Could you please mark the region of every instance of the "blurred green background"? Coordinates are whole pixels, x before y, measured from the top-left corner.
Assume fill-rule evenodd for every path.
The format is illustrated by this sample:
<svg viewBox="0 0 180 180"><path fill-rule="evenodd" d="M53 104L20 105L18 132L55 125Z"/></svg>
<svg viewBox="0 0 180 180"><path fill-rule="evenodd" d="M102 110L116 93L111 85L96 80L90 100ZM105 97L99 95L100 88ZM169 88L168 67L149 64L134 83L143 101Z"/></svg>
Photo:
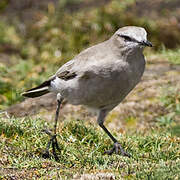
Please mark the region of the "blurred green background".
<svg viewBox="0 0 180 180"><path fill-rule="evenodd" d="M20 94L23 90L30 88L40 83L55 72L59 66L71 59L74 55L78 54L81 50L99 42L103 41L110 37L119 27L130 25L143 26L148 31L149 37L154 46L153 50L145 50L153 53L166 52L165 55L172 64L180 64L180 50L178 49L180 44L180 0L156 0L152 1L148 0L86 0L45 0L41 1L33 0L1 0L0 3L0 109L4 109L13 104L23 100Z"/></svg>

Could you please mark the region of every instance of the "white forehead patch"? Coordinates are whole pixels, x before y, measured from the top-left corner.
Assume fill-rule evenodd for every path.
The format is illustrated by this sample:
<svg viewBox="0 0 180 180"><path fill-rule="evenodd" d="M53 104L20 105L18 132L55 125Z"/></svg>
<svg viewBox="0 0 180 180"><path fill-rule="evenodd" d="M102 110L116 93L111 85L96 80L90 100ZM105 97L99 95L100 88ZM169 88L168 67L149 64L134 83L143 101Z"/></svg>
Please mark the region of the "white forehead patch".
<svg viewBox="0 0 180 180"><path fill-rule="evenodd" d="M128 36L134 39L135 39L140 42L147 40L147 33L144 28L140 27L132 26L129 26L121 28L115 33L119 33L117 34Z"/></svg>

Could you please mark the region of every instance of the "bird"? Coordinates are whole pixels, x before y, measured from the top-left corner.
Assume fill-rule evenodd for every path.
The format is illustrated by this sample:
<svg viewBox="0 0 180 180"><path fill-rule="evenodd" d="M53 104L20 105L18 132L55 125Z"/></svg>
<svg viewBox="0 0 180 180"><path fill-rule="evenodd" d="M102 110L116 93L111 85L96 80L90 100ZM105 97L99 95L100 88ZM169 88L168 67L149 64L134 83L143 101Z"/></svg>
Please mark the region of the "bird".
<svg viewBox="0 0 180 180"><path fill-rule="evenodd" d="M95 109L97 113L97 122L98 124L110 138L113 142L113 148L104 152L110 155L114 153L130 157L130 154L124 150L122 146L118 141L105 126L104 123L107 114L123 100L129 93L140 81L144 71L146 62L143 51L146 46L152 47L152 43L147 40L147 32L143 27L131 26L126 26L120 28L107 40L84 50L72 59L60 67L55 74L38 86L22 93L23 96L33 98L38 97L50 92L56 93L57 97L57 106L54 127L54 133L47 130L44 131L51 136L51 138L47 145L44 157L49 157L49 148L52 143L53 153L55 159L58 159L56 152L56 150L60 150L56 137L56 131L58 118L61 105L64 100L73 105L83 105L91 109Z"/></svg>

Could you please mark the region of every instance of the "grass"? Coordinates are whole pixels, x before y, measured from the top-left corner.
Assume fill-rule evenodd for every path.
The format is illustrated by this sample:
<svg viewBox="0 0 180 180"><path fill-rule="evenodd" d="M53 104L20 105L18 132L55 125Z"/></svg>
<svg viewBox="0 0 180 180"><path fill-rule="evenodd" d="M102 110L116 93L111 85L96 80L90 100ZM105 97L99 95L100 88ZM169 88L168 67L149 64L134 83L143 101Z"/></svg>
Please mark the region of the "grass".
<svg viewBox="0 0 180 180"><path fill-rule="evenodd" d="M119 141L132 156L131 158L124 157L117 155L108 156L103 154L104 151L112 147L112 143L107 136L98 128L91 124L85 123L83 121L72 119L67 119L59 125L58 141L61 148L61 152L58 155L60 159L58 163L51 156L51 159L42 159L42 153L46 146L48 139L46 134L42 133L42 129L52 127L52 123L51 125L39 118L23 118L19 119L11 118L0 118L0 132L1 136L0 145L0 164L1 168L0 173L0 177L5 179L11 177L33 179L37 178L44 179L50 178L55 180L58 176L64 179L72 179L73 176L83 174L107 173L111 173L118 179L120 178L127 179L131 178L136 179L168 179L176 179L180 178L179 173L180 166L179 151L180 138L171 133L168 128L164 127L148 129L149 130L139 133L135 132L120 134L117 137Z"/></svg>
<svg viewBox="0 0 180 180"><path fill-rule="evenodd" d="M180 96L179 89L178 87L174 88L172 87L170 88L171 87L164 89L161 98L160 96L160 100L163 106L166 110L167 113L158 117L157 118L158 125L162 127L162 126L166 127L170 131L172 135L174 135L178 137L180 137L180 101Z"/></svg>
<svg viewBox="0 0 180 180"><path fill-rule="evenodd" d="M170 63L171 64L180 65L180 49L171 50L169 49L165 49L162 51L162 56L163 54L164 58L167 58Z"/></svg>
<svg viewBox="0 0 180 180"><path fill-rule="evenodd" d="M52 129L53 125L40 118L10 118L0 117L0 178L5 179L11 178L22 179L71 179L77 177L78 180L82 176L90 179L99 177L115 179L179 179L180 163L180 121L179 116L180 110L179 88L167 88L162 91L162 95L159 99L165 113L158 116L151 125L151 128L147 127L137 131L131 127L128 130L128 126L123 132L114 132L111 130L125 149L133 156L130 158L114 154L111 156L105 155L104 151L112 147L112 143L108 136L95 124L76 119L71 116L65 116L64 121L59 123L58 128L58 142L62 151L58 153L59 160L57 163L52 156L48 159L43 159L42 154L46 147L49 137L41 131L44 129ZM137 121L133 116L125 120L130 123Z"/></svg>

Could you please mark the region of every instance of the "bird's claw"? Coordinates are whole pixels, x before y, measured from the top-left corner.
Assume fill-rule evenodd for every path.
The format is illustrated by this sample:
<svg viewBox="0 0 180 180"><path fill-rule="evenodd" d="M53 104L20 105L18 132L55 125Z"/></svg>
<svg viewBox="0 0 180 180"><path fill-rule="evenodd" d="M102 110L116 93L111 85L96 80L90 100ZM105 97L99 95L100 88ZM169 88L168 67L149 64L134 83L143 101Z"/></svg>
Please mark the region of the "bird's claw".
<svg viewBox="0 0 180 180"><path fill-rule="evenodd" d="M52 143L52 149L53 151L52 152L56 161L60 160L59 159L56 153L56 149L60 152L61 151L59 146L57 142L56 134L53 135L50 131L46 130L43 130L43 132L44 132L50 136L51 137L48 143L45 151L42 156L44 158L49 158L50 156L49 149Z"/></svg>
<svg viewBox="0 0 180 180"><path fill-rule="evenodd" d="M45 151L42 155L43 158L45 159L50 158L50 156L49 151Z"/></svg>
<svg viewBox="0 0 180 180"><path fill-rule="evenodd" d="M109 150L105 151L105 154L112 155L114 151L117 155L119 152L120 152L122 156L125 156L130 157L130 154L124 151L124 150L121 145L117 142L115 144L114 142L113 148Z"/></svg>

